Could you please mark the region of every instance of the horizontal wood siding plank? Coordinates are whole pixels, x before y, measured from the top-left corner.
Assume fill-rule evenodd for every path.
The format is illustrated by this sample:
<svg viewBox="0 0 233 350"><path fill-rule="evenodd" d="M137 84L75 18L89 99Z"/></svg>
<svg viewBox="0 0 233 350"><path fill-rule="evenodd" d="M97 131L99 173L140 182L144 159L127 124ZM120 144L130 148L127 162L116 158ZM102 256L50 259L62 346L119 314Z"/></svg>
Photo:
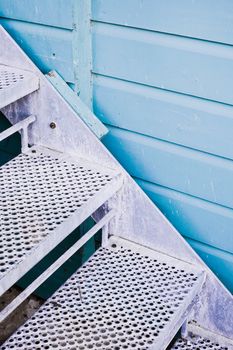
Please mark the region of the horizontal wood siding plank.
<svg viewBox="0 0 233 350"><path fill-rule="evenodd" d="M106 22L147 29L155 31L163 32L204 39L214 41L218 41L233 44L233 2L230 0L215 1L211 0L178 0L174 1L166 0L118 0L116 5L116 0L92 0L93 16L94 20Z"/></svg>
<svg viewBox="0 0 233 350"><path fill-rule="evenodd" d="M225 45L207 42L199 40L184 38L171 35L124 27L100 23L95 23L93 30L93 69L94 73L105 75L173 91L227 103L233 105L233 47Z"/></svg>
<svg viewBox="0 0 233 350"><path fill-rule="evenodd" d="M10 0L0 0L0 17L1 17L34 23L44 24L50 26L54 26L62 28L72 29L73 27L72 8L74 0Z"/></svg>
<svg viewBox="0 0 233 350"><path fill-rule="evenodd" d="M73 62L72 39L72 31L34 24L12 20L0 19L0 23L12 36L21 47L30 57L42 72L46 73L52 69L57 70L66 82L74 82Z"/></svg>
<svg viewBox="0 0 233 350"><path fill-rule="evenodd" d="M193 239L211 246L228 252L233 254L233 232L232 228L233 216L233 210L228 208L223 207L191 196L138 179L135 179L142 188L152 200L160 209L181 234L187 238Z"/></svg>
<svg viewBox="0 0 233 350"><path fill-rule="evenodd" d="M196 241L187 239L187 241L191 246L203 260L210 268L219 278L228 289L233 293L233 278L232 280L233 272L233 255L223 251L214 248Z"/></svg>
<svg viewBox="0 0 233 350"><path fill-rule="evenodd" d="M210 101L170 92L138 84L123 81L102 76L94 75L94 111L101 121L107 124L168 141L228 158L233 159L233 139L232 135L233 125L233 107L225 104Z"/></svg>
<svg viewBox="0 0 233 350"><path fill-rule="evenodd" d="M129 172L130 174L143 180L147 181L185 193L222 205L233 208L233 188L232 184L233 172L233 161L228 160L176 145L141 135L119 129L120 128L109 127L110 132L104 140L104 143Z"/></svg>
<svg viewBox="0 0 233 350"><path fill-rule="evenodd" d="M93 39L94 110L98 117L109 126L110 132L104 141L106 145L174 225L187 239L191 245L233 293L233 233L232 229L233 215L233 189L232 185L233 169L233 140L232 136L233 122L233 2L229 0L219 2L210 0L178 0L174 2L167 0L128 0L116 2L112 0L92 0Z"/></svg>

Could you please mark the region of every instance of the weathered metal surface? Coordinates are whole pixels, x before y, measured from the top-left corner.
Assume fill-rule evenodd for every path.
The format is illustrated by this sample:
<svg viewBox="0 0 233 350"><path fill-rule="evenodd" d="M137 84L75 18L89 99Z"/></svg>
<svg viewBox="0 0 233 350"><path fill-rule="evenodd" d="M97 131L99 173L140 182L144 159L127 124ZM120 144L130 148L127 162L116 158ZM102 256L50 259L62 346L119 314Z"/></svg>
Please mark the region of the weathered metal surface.
<svg viewBox="0 0 233 350"><path fill-rule="evenodd" d="M114 217L114 211L112 210L104 216L99 222L86 233L70 248L60 257L51 265L22 292L9 304L0 312L0 324L4 320L24 301L44 282L74 254L86 243L93 237L96 232L97 232L106 225L107 225L110 220Z"/></svg>
<svg viewBox="0 0 233 350"><path fill-rule="evenodd" d="M115 0L94 0L92 3L92 18L96 21L129 27L140 28L144 30L149 30L153 32L170 33L185 37L197 38L206 40L208 46L208 42L218 42L233 45L233 35L232 20L233 4L231 1L225 0L213 4L212 0L188 2L185 0L179 0L179 7L176 2L166 0L162 1L158 0L149 1L133 0L118 1L117 6Z"/></svg>
<svg viewBox="0 0 233 350"><path fill-rule="evenodd" d="M106 67L100 66L100 74L94 74L94 100L95 112L100 119L117 127L109 136L107 146L120 162L127 165L127 170L131 175L140 176L142 187L154 202L185 237L194 238L189 242L229 289L233 292L233 281L230 277L233 273L233 244L231 230L233 214L231 182L232 176L232 161L220 157L232 158L233 151L231 130L233 126L232 105L207 100L202 97L216 85L215 91L225 96L231 90L225 79L217 79L216 72L231 75L231 60L226 64L226 46L232 42L231 12L233 7L228 0L224 0L211 7L211 0L195 2L181 1L179 7L166 1L156 1L127 0L118 5L108 0L97 0L92 3L93 10L92 15L94 31L97 25L104 30L106 23L116 24L115 36L111 36L112 30L106 30L106 34L111 39L105 53L110 59L105 61ZM13 2L1 1L1 15L6 18L1 22L36 64L41 64L44 73L55 68L67 82L72 71L77 67L77 79L84 70L79 60L80 56L87 58L87 48L82 40L73 37L72 24L79 31L83 21L78 24L77 13L84 22L88 18L80 12L71 14L72 3L82 3L75 0L62 1L32 0L25 14L24 8L25 0L17 0ZM156 88L142 84L145 78L151 76L158 65L163 65L175 52L172 46L175 41L179 47L182 42L185 50L177 50L183 63L181 72L175 80L178 92L164 90L164 84L174 85L175 69L169 76L170 81L163 80ZM189 80L202 90L200 98L178 93ZM215 47L220 59L217 69L213 69L216 55L203 55L203 48ZM103 42L98 37L93 46L93 61L99 56ZM175 34L203 39L222 42L213 46L211 42L190 39L183 40ZM150 36L148 30L171 33L173 40L167 40L170 36L166 34L159 36L155 33ZM116 78L103 75L113 64ZM205 201L208 192L219 204L215 204ZM171 147L171 160L167 158L166 145L168 140ZM160 45L153 51L155 37L161 37ZM190 167L185 165L188 157L191 162L195 156L196 162ZM119 79L123 73L130 75L130 81ZM145 34L143 42L137 38L138 31ZM83 79L85 87L90 90L89 79ZM197 61L195 57L198 53L200 70L196 71ZM171 55L165 55L162 47L166 46ZM165 76L168 69L161 69L159 75ZM224 81L224 87L220 90L218 81ZM230 208L225 207L226 197L231 204ZM134 31L129 27L137 27L145 30ZM184 146L192 148L191 152L185 152ZM156 66L151 71L151 63L156 62ZM119 50L115 50L115 43L119 43ZM57 26L71 30L60 30ZM196 150L207 152L209 154L200 153ZM141 134L151 136L141 138ZM140 148L136 156L134 150ZM174 58L169 66L173 67ZM91 32L88 39L94 37ZM127 50L130 44L133 50ZM122 29L118 31L118 23ZM147 44L147 38L152 38ZM172 166L173 172L168 171ZM118 158L120 152L124 154Z"/></svg>
<svg viewBox="0 0 233 350"><path fill-rule="evenodd" d="M0 134L0 142L5 139L7 138L16 132L22 130L21 145L22 152L26 152L28 149L28 126L34 122L36 118L34 117L36 116L30 116L15 124L11 127L1 133Z"/></svg>
<svg viewBox="0 0 233 350"><path fill-rule="evenodd" d="M83 102L81 99L67 84L59 75L56 71L50 71L46 76L48 79L61 95L73 109L84 122L92 131L98 138L101 138L107 134L109 130L105 126Z"/></svg>
<svg viewBox="0 0 233 350"><path fill-rule="evenodd" d="M223 347L225 347L230 350L233 350L233 338L231 339L227 337L221 336L220 334L214 333L207 329L199 326L196 322L187 322L187 326L186 335L182 338L192 339L196 337L199 337L203 339L207 339L210 343L217 343L221 345Z"/></svg>
<svg viewBox="0 0 233 350"><path fill-rule="evenodd" d="M103 169L97 165L89 163L81 159L73 159L55 152L34 148L29 152L19 156L0 168L0 182L1 192L0 215L1 228L0 243L0 295L24 275L33 266L59 243L117 191L123 182L121 176L108 169Z"/></svg>
<svg viewBox="0 0 233 350"><path fill-rule="evenodd" d="M34 317L30 320L3 345L2 350L23 348L30 349L36 344L39 348L49 347L79 349L138 349L143 350L148 349L161 350L165 349L183 318L187 308L200 289L203 282L204 273L194 267L175 259L167 257L152 250L145 249L141 252L141 246L127 244L124 247L124 240L111 240L109 248L102 248L81 268L77 271L63 287L50 298Z"/></svg>
<svg viewBox="0 0 233 350"><path fill-rule="evenodd" d="M94 162L98 161L104 167L116 168L125 175L124 186L117 197L107 203L110 209L112 206L117 207L118 211L116 218L110 225L111 233L150 247L169 255L177 258L203 267L207 273L206 283L195 310L193 317L200 324L213 331L233 338L233 299L231 295L174 228L135 183L114 158L92 133L82 121L77 118L74 112L27 57L7 34L1 28L0 33L0 39L3 44L0 49L0 62L9 62L13 65L33 71L40 77L40 89L37 93L26 98L20 103L15 103L4 109L5 115L14 123L22 119L24 115L37 114L37 120L31 128L30 140L32 144L38 144L77 156L81 156ZM58 127L53 130L48 126L53 120Z"/></svg>
<svg viewBox="0 0 233 350"><path fill-rule="evenodd" d="M35 91L39 88L39 80L37 76L29 71L19 70L15 68L0 64L0 109L17 100Z"/></svg>

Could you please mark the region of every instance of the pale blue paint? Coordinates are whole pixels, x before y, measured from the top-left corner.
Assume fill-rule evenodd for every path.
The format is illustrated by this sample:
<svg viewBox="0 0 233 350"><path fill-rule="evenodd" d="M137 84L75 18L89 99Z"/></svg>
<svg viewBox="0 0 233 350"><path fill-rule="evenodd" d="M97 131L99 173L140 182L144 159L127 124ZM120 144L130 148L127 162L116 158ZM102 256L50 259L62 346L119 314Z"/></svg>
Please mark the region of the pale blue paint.
<svg viewBox="0 0 233 350"><path fill-rule="evenodd" d="M212 247L193 240L187 240L187 241L213 271L225 284L232 292L232 288L233 264L233 255Z"/></svg>
<svg viewBox="0 0 233 350"><path fill-rule="evenodd" d="M11 35L42 71L43 73L47 73L51 70L57 70L62 77L79 95L82 100L92 109L92 83L91 68L92 64L91 53L91 37L90 33L91 29L90 19L91 13L91 5L90 1L84 0L28 0L0 0L0 22Z"/></svg>
<svg viewBox="0 0 233 350"><path fill-rule="evenodd" d="M232 292L233 260L233 240L232 229L233 211L231 210L178 192L136 179L139 184L148 195L160 208L167 217L184 236L194 249L201 257L226 285Z"/></svg>
<svg viewBox="0 0 233 350"><path fill-rule="evenodd" d="M233 162L229 160L211 155L156 139L117 128L109 127L110 132L105 139L105 144L116 156L127 170L132 175L150 182L154 183L213 202L222 205L233 208L233 188L232 184L233 174Z"/></svg>
<svg viewBox="0 0 233 350"><path fill-rule="evenodd" d="M83 0L73 0L73 22L75 23L73 33L73 43L74 71L76 87L75 91L76 91L82 100L88 107L92 109L92 76L91 72L92 68L92 49L91 26L91 1Z"/></svg>
<svg viewBox="0 0 233 350"><path fill-rule="evenodd" d="M0 17L3 17L23 21L30 23L35 23L62 28L71 29L73 28L73 17L72 12L73 0L9 0L0 0Z"/></svg>
<svg viewBox="0 0 233 350"><path fill-rule="evenodd" d="M170 1L148 0L121 0L116 3L114 0L93 0L93 61L94 81L94 111L100 119L110 126L110 132L105 140L105 144L136 179L141 186L207 263L214 270L229 289L233 292L233 199L232 183L233 173L233 140L232 136L233 124L233 39L233 3L229 0L219 1L185 0Z"/></svg>
<svg viewBox="0 0 233 350"><path fill-rule="evenodd" d="M224 45L192 39L154 32L102 23L95 23L93 27L93 72L100 74L136 82L146 85L187 94L231 104L233 103L233 47L228 45Z"/></svg>
<svg viewBox="0 0 233 350"><path fill-rule="evenodd" d="M233 253L233 238L232 231L233 211L230 209L177 191L135 178L137 182L154 202L158 205L169 220L175 224L175 226L185 237L196 240L211 246L224 250L229 253Z"/></svg>
<svg viewBox="0 0 233 350"><path fill-rule="evenodd" d="M63 97L76 113L78 118L81 118L96 136L100 139L108 133L108 129L106 127L93 113L81 99L66 83L59 75L56 71L51 71L46 76L47 78L56 89Z"/></svg>
<svg viewBox="0 0 233 350"><path fill-rule="evenodd" d="M232 136L233 124L233 6L232 0L194 0L163 0L92 0L93 34L94 110L103 122L111 126L111 131L104 142L136 179L142 187L186 238L200 255L219 276L228 288L233 291L232 275L233 271L233 193L232 186L233 164L233 140ZM20 6L24 0L0 0L0 14L11 19L1 19L3 24L44 72L54 69L79 92L85 84L85 99L91 90L90 63L90 42L82 35L88 28L85 24L82 28L82 34L78 33L76 26L82 16L80 11L77 16L76 0L59 0L59 6L53 7L53 11L47 11L58 0L31 0L32 10L23 12ZM79 34L83 40L76 41ZM36 2L37 12L33 9Z"/></svg>
<svg viewBox="0 0 233 350"><path fill-rule="evenodd" d="M124 129L149 136L203 151L227 158L233 159L232 135L233 121L233 107L229 105L209 101L194 97L150 87L140 84L133 83L98 75L94 75L94 99L95 103L94 107L99 117L104 123Z"/></svg>
<svg viewBox="0 0 233 350"><path fill-rule="evenodd" d="M147 29L160 32L164 32L174 34L233 44L233 2L230 0L194 0L127 0L96 0L92 0L93 17L96 21L112 23L132 27Z"/></svg>
<svg viewBox="0 0 233 350"><path fill-rule="evenodd" d="M53 27L45 26L27 22L4 19L0 18L0 22L22 48L26 52L42 71L43 73L47 73L52 68L58 71L67 82L75 82L73 62L72 41L72 31Z"/></svg>

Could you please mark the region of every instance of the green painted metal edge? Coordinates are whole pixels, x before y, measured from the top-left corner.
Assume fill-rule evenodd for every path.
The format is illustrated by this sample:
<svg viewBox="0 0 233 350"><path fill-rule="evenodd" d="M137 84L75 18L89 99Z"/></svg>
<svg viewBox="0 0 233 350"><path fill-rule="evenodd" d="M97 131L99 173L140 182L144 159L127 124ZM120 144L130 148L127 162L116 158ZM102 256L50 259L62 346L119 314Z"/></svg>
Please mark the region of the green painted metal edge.
<svg viewBox="0 0 233 350"><path fill-rule="evenodd" d="M62 78L56 71L50 71L46 76L49 81L51 82L54 87L62 96L78 115L92 131L96 136L100 139L107 134L109 130L105 126L93 113L67 84Z"/></svg>

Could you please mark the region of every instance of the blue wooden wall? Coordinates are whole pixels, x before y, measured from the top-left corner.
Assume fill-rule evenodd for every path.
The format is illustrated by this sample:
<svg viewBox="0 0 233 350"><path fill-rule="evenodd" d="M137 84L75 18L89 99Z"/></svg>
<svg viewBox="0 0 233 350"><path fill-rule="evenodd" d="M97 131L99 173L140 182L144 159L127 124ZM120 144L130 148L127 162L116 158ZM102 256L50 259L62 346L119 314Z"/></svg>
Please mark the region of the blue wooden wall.
<svg viewBox="0 0 233 350"><path fill-rule="evenodd" d="M229 0L195 0L162 0L93 0L93 63L94 85L94 110L101 120L109 125L111 132L105 140L107 146L182 234L207 263L218 275L228 288L233 292L233 106L233 2Z"/></svg>
<svg viewBox="0 0 233 350"><path fill-rule="evenodd" d="M72 40L72 34L73 30L72 25L73 21L72 14L72 6L73 0L48 0L44 1L36 0L0 0L0 22L10 33L24 50L33 60L43 72L48 72L52 67L60 72L67 82L71 83L75 82L73 63Z"/></svg>
<svg viewBox="0 0 233 350"><path fill-rule="evenodd" d="M61 76L80 96L86 104L90 105L92 97L91 84L91 37L89 21L91 14L91 4L89 0L0 0L0 22L22 48L30 57L41 70L43 73L47 73L51 70L56 70Z"/></svg>
<svg viewBox="0 0 233 350"><path fill-rule="evenodd" d="M95 113L110 129L110 133L104 141L107 146L169 219L220 278L229 289L233 291L233 134L233 4L230 0L173 0L92 0L93 92L93 104ZM0 0L0 21L44 72L53 69L57 70L69 84L77 84L76 56L85 51L85 45L81 46L77 53L74 32L74 0Z"/></svg>

